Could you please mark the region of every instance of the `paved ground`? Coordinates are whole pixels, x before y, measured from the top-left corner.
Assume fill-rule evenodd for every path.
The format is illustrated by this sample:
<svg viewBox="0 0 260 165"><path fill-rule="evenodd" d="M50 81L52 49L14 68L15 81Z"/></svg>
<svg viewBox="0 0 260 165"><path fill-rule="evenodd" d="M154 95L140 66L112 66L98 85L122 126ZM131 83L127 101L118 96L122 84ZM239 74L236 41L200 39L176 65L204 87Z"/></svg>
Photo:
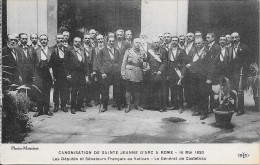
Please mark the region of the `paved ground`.
<svg viewBox="0 0 260 165"><path fill-rule="evenodd" d="M31 131L25 139L24 143L236 143L240 142L245 143L260 142L260 112L253 112L253 99L246 94L245 96L246 114L241 116L237 116L233 115L232 120L232 125L228 128L219 128L215 126L215 119L214 114L210 114L206 120L201 121L198 116L191 116L191 111L187 110L181 114L177 111L170 111L163 113L148 110L142 111L133 110L127 114L123 111L119 111L110 107L108 111L104 113L98 114L98 107L86 108L86 112L77 112L74 116L70 112L66 113L60 111L55 113L53 117L45 116L41 116L33 119L32 121L34 126Z"/></svg>

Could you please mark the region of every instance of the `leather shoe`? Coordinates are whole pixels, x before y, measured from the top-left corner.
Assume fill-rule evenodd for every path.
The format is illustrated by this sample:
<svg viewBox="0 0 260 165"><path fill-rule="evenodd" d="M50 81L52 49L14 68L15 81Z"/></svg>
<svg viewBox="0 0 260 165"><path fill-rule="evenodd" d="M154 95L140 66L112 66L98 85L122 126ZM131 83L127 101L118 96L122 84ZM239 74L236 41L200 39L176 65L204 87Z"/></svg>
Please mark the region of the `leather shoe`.
<svg viewBox="0 0 260 165"><path fill-rule="evenodd" d="M83 108L80 108L76 111L85 112L87 111Z"/></svg>
<svg viewBox="0 0 260 165"><path fill-rule="evenodd" d="M33 117L37 117L43 115L43 113L41 112L36 112L33 116Z"/></svg>
<svg viewBox="0 0 260 165"><path fill-rule="evenodd" d="M107 108L104 108L100 111L103 112L107 111Z"/></svg>
<svg viewBox="0 0 260 165"><path fill-rule="evenodd" d="M118 104L116 103L111 106L113 107L118 107Z"/></svg>
<svg viewBox="0 0 260 165"><path fill-rule="evenodd" d="M200 114L200 112L196 112L196 111L192 113L192 116L199 116Z"/></svg>
<svg viewBox="0 0 260 165"><path fill-rule="evenodd" d="M160 109L159 112L167 112L167 110L165 109Z"/></svg>
<svg viewBox="0 0 260 165"><path fill-rule="evenodd" d="M171 106L173 107L169 107L168 110L175 110L175 106Z"/></svg>
<svg viewBox="0 0 260 165"><path fill-rule="evenodd" d="M184 107L180 107L180 111L179 112L180 114L184 112Z"/></svg>
<svg viewBox="0 0 260 165"><path fill-rule="evenodd" d="M202 115L200 118L200 120L203 120L207 118L207 115Z"/></svg>
<svg viewBox="0 0 260 165"><path fill-rule="evenodd" d="M49 111L45 112L45 114L49 116L54 116L52 115L54 114Z"/></svg>
<svg viewBox="0 0 260 165"><path fill-rule="evenodd" d="M74 114L76 114L76 110L75 109L71 109L71 113Z"/></svg>
<svg viewBox="0 0 260 165"><path fill-rule="evenodd" d="M125 110L125 113L127 113L131 111L131 108L129 104Z"/></svg>
<svg viewBox="0 0 260 165"><path fill-rule="evenodd" d="M143 108L139 106L135 106L135 109L141 111L143 111Z"/></svg>
<svg viewBox="0 0 260 165"><path fill-rule="evenodd" d="M235 115L238 116L240 116L244 114L244 112L239 112Z"/></svg>
<svg viewBox="0 0 260 165"><path fill-rule="evenodd" d="M68 112L68 109L65 107L61 107L61 110L64 112Z"/></svg>
<svg viewBox="0 0 260 165"><path fill-rule="evenodd" d="M95 102L94 105L97 106L100 104L99 102Z"/></svg>
<svg viewBox="0 0 260 165"><path fill-rule="evenodd" d="M122 103L121 108L126 108L127 106L127 104L123 104Z"/></svg>
<svg viewBox="0 0 260 165"><path fill-rule="evenodd" d="M93 107L94 106L90 103L86 103L85 105L89 107Z"/></svg>
<svg viewBox="0 0 260 165"><path fill-rule="evenodd" d="M59 107L55 105L54 110L54 112L57 112L59 108L57 108Z"/></svg>

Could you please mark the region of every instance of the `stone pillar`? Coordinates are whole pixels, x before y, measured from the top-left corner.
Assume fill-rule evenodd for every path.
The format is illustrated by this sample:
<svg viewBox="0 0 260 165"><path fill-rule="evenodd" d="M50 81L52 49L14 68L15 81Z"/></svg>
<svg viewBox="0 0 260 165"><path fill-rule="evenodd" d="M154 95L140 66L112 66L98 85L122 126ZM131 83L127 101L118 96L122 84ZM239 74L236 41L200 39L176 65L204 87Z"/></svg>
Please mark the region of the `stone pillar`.
<svg viewBox="0 0 260 165"><path fill-rule="evenodd" d="M57 0L7 0L7 33L10 34L14 33L18 33L18 34L22 32L26 33L29 35L32 33L43 34L47 34L49 37L49 45L51 46L55 44L55 36L57 32ZM30 39L29 41L29 45L30 43Z"/></svg>
<svg viewBox="0 0 260 165"><path fill-rule="evenodd" d="M141 33L143 33L147 34L150 39L154 37L159 33L169 32L173 35L179 35L184 34L184 36L187 32L188 26L188 0L142 0L141 9Z"/></svg>

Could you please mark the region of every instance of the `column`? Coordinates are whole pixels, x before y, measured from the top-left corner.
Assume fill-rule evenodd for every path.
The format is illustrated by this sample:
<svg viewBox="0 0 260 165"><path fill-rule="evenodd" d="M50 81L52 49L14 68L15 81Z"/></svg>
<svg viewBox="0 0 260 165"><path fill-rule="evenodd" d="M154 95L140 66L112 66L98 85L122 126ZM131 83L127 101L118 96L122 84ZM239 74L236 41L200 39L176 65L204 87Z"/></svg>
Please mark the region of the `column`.
<svg viewBox="0 0 260 165"><path fill-rule="evenodd" d="M18 34L23 32L28 34L29 35L32 33L43 34L47 34L49 37L49 45L51 46L55 44L55 36L57 32L57 0L7 0L7 33L10 34L14 33L18 33ZM30 39L28 42L29 42L30 45Z"/></svg>
<svg viewBox="0 0 260 165"><path fill-rule="evenodd" d="M155 0L142 0L141 7L141 32L147 34L150 39L154 37L159 33L169 32L173 35L178 35L185 34L187 33L188 23L188 0L159 0L161 1Z"/></svg>

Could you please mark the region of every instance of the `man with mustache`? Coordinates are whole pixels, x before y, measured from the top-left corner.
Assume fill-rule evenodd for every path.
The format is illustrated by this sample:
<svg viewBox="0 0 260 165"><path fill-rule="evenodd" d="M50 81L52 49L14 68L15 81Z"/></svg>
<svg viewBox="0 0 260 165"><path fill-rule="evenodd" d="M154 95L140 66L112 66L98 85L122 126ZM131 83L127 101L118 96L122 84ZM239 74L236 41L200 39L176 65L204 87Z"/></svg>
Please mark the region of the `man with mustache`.
<svg viewBox="0 0 260 165"><path fill-rule="evenodd" d="M132 108L132 104L134 104L134 108L140 111L143 111L143 108L141 108L139 103L140 103L141 92L143 77L143 61L145 57L144 53L140 48L140 40L141 39L137 38L133 40L133 47L125 52L121 69L121 74L122 78L126 81L126 96L127 108L125 109L125 113L126 113L130 112Z"/></svg>
<svg viewBox="0 0 260 165"><path fill-rule="evenodd" d="M94 104L95 106L99 105L101 100L100 99L101 86L102 79L101 78L101 74L98 70L97 59L98 53L99 53L101 49L103 49L105 45L104 40L104 39L103 35L99 34L99 36L98 34L96 38L97 40L97 45L98 46L94 47L95 53L95 57L93 63L93 75L94 77L97 81L94 82L93 85L95 88L95 95L94 93L95 104ZM108 34L112 34L114 33L110 33Z"/></svg>
<svg viewBox="0 0 260 165"><path fill-rule="evenodd" d="M167 52L164 48L160 47L160 39L156 37L156 38L153 39L153 48L148 50L147 62L148 61L149 62L150 70L151 84L152 82L151 91L151 103L152 109L158 110L161 112L165 112L166 110L166 100L165 95L166 97L165 91L165 87L164 87L166 82L165 79L166 68L167 62Z"/></svg>
<svg viewBox="0 0 260 165"><path fill-rule="evenodd" d="M193 101L191 99L191 94L190 92L194 89L191 89L192 87L191 81L192 82L190 79L189 73L187 73L185 77L183 83L184 81L184 87L185 93L184 91L185 99L187 103L186 107L192 107L192 111L194 108L194 106L192 104ZM194 41L195 37L193 33L192 32L188 32L186 36L187 40L187 44L185 50L187 57L188 55L189 60L193 59L192 58L192 56L196 50Z"/></svg>
<svg viewBox="0 0 260 165"><path fill-rule="evenodd" d="M35 84L39 89L41 92L37 97L37 110L38 112L34 114L34 118L44 114L51 116L54 114L50 112L50 91L54 80L53 73L51 66L50 60L53 55L53 50L48 47L48 39L47 35L43 34L38 38L40 39L41 47L33 51L32 58L33 56L34 68Z"/></svg>
<svg viewBox="0 0 260 165"><path fill-rule="evenodd" d="M217 58L216 59L216 66L217 78L221 76L225 76L225 77L229 78L230 75L229 72L230 67L229 69L230 58L229 49L230 48L226 47L227 39L225 35L223 35L219 38L219 42L221 50Z"/></svg>
<svg viewBox="0 0 260 165"><path fill-rule="evenodd" d="M83 49L81 49L81 38L76 36L73 40L73 48L67 51L67 54L65 55L66 75L67 79L70 81L71 85L71 113L74 114L78 111L84 112L86 111L83 107L84 92L84 88L89 79L88 75L89 75L88 65L85 54Z"/></svg>
<svg viewBox="0 0 260 165"><path fill-rule="evenodd" d="M91 107L93 107L92 103L91 105L91 100L94 99L96 103L98 100L98 88L95 84L97 80L97 73L93 74L93 69L94 61L96 61L95 47L92 47L91 43L91 39L90 34L84 34L84 36L82 48L84 51L86 58L86 60L88 64L88 69L90 74L88 75L89 77L90 84L87 84L86 89L85 95L86 99L86 106Z"/></svg>
<svg viewBox="0 0 260 165"><path fill-rule="evenodd" d="M96 69L98 70L101 75L102 79L101 80L102 89L101 94L101 98L103 105L103 109L100 111L103 112L107 111L108 106L109 94L109 89L110 85L113 85L113 88L118 89L118 85L120 74L119 69L118 71L119 55L119 50L114 47L115 40L113 37L109 37L108 40L108 45L101 49L98 54L97 59L97 65ZM114 102L119 102L119 98L116 94Z"/></svg>
<svg viewBox="0 0 260 165"><path fill-rule="evenodd" d="M69 50L73 48L69 42L70 34L68 31L63 31L63 33L62 33L64 38L63 41L63 46L64 46Z"/></svg>
<svg viewBox="0 0 260 165"><path fill-rule="evenodd" d="M188 72L190 77L189 79L191 82L191 87L192 91L190 91L191 99L193 103L192 104L197 107L193 113L192 115L194 116L201 115L199 120L203 120L207 118L208 108L208 97L210 93L211 89L212 78L214 69L214 62L213 60L207 52L207 50L203 45L203 39L201 38L196 38L195 40L196 50L192 55L192 57L189 62L186 66L187 70L185 71ZM185 73L184 76L185 78Z"/></svg>
<svg viewBox="0 0 260 165"><path fill-rule="evenodd" d="M240 37L239 33L235 32L234 31L231 35L232 39L232 47L231 45L232 52L231 50L232 54L230 56L230 63L231 75L230 79L231 83L231 88L237 91L238 91L239 84L240 72L241 68L243 68L243 82L246 82L246 78L249 71L249 66L252 61L252 58L250 58L250 51L247 45L244 44L240 42ZM242 111L238 112L237 115L243 115L244 113L243 109ZM243 90L245 87L245 83L243 83Z"/></svg>
<svg viewBox="0 0 260 165"><path fill-rule="evenodd" d="M178 39L179 44L178 45L179 48L181 49L185 49L185 36L184 35L180 35Z"/></svg>
<svg viewBox="0 0 260 165"><path fill-rule="evenodd" d="M169 85L170 83L171 99L171 103L170 101L172 107L169 109L173 110L176 109L180 109L180 113L182 113L184 109L183 104L184 104L183 95L183 86L182 82L184 77L183 74L183 70L185 62L186 60L187 62L187 56L185 50L180 48L178 45L178 38L177 36L173 36L172 39L172 46L169 51L168 55L168 59L167 74L167 80Z"/></svg>
<svg viewBox="0 0 260 165"><path fill-rule="evenodd" d="M68 112L68 111L65 107L69 96L68 89L68 84L65 69L65 56L67 49L63 44L64 37L63 34L59 33L56 36L56 40L57 44L52 47L53 53L54 51L52 58L51 56L50 62L52 66L53 70L53 75L55 80L54 83L53 99L54 103L54 112L57 112L60 106L62 111L64 112Z"/></svg>
<svg viewBox="0 0 260 165"><path fill-rule="evenodd" d="M18 55L21 62L20 66L23 82L23 83L27 85L31 85L32 84L33 70L33 66L32 55L34 48L28 45L27 44L28 38L27 34L23 33L21 33L20 36L20 43L22 43L18 46L17 47Z"/></svg>
<svg viewBox="0 0 260 165"><path fill-rule="evenodd" d="M38 35L34 33L30 35L31 45L29 45L35 49L39 48L40 46L38 43Z"/></svg>
<svg viewBox="0 0 260 165"><path fill-rule="evenodd" d="M127 30L126 32L125 30L125 41L126 41L131 44L129 45L132 45L132 31L131 30Z"/></svg>
<svg viewBox="0 0 260 165"><path fill-rule="evenodd" d="M127 49L129 49L131 46L132 45L128 42L123 40L124 35L124 31L121 29L120 29L116 31L117 42L116 40L115 45L115 47L119 50L119 54L118 69L120 74L122 62L124 57L124 55ZM120 78L118 87L120 88L118 89L113 88L114 92L114 93L118 92L119 98L118 102L114 105L112 106L118 108L118 110L121 110L121 107L124 108L126 107L126 100L125 96L126 90L125 80L124 80Z"/></svg>

